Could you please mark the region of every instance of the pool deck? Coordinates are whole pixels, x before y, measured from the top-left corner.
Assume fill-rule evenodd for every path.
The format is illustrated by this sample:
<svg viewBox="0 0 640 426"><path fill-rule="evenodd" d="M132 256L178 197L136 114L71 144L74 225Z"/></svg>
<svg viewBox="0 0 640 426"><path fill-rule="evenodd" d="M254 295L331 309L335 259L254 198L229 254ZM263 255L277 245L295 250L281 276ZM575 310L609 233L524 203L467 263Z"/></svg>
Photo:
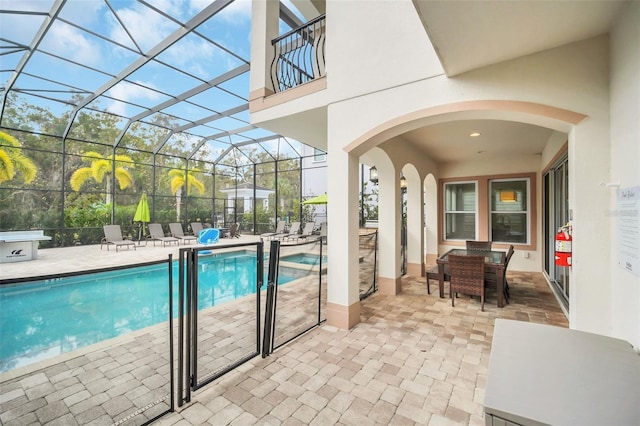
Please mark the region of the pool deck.
<svg viewBox="0 0 640 426"><path fill-rule="evenodd" d="M541 273L508 272L512 302L502 309L495 306L495 294L488 293L484 313L477 298L460 297L453 308L449 298L438 298L437 285L432 283L431 294L427 295L424 278L409 276L402 277L402 292L394 297L376 293L361 302L361 322L348 331L325 325L312 330L264 359L257 357L193 394L192 402L156 421L160 425L302 425L360 424L445 425L461 424L484 425L482 406L495 319L502 318L568 327L568 322ZM111 424L136 403L140 404L161 385L154 366L156 354L149 349L153 339L148 330L125 342L131 345L69 358L59 365L0 380L0 422L4 425L33 424ZM107 251L96 246L40 250L38 260L0 265L0 279L68 272L165 259L169 253L177 254L179 249L148 245L137 250ZM249 242L255 237L244 236L228 243ZM145 358L139 358L140 349L149 353ZM135 424L138 420L130 419L121 424Z"/></svg>
<svg viewBox="0 0 640 426"><path fill-rule="evenodd" d="M173 244L163 248L162 243L158 243L154 246L152 242L143 243L135 248L121 248L116 252L115 247L111 247L96 245L76 246L50 249L38 249L38 256L36 260L5 263L0 264L0 280L31 277L52 274L57 274L120 266L159 260L166 260L171 253L174 259L178 258L180 249L197 246L193 243L177 245ZM260 241L259 236L244 235L240 238L226 239L220 239L216 246L222 247L237 244L256 242Z"/></svg>

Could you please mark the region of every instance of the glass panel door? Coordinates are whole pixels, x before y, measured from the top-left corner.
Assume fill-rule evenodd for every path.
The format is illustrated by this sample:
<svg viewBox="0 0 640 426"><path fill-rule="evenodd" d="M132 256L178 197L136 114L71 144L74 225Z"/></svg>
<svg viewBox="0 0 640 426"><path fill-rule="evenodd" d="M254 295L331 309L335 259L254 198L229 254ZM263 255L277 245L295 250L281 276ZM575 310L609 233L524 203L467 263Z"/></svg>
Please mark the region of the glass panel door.
<svg viewBox="0 0 640 426"><path fill-rule="evenodd" d="M568 222L570 218L569 211L568 164L568 159L566 157L544 175L544 231L545 235L544 240L544 256L545 260L544 264L545 270L551 282L557 290L567 310L570 292L569 267L555 266L555 237L557 230Z"/></svg>

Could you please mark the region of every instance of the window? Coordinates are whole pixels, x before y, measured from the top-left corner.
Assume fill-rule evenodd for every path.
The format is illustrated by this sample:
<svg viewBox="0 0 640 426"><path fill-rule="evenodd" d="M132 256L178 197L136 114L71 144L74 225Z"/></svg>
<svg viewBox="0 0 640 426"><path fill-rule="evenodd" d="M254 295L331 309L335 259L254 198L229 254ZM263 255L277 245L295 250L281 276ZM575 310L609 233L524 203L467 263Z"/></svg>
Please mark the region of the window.
<svg viewBox="0 0 640 426"><path fill-rule="evenodd" d="M476 239L477 203L477 186L476 182L465 182L463 183L446 183L444 188L445 226L445 240L459 240Z"/></svg>
<svg viewBox="0 0 640 426"><path fill-rule="evenodd" d="M316 148L314 148L314 162L322 162L326 161L326 152Z"/></svg>
<svg viewBox="0 0 640 426"><path fill-rule="evenodd" d="M490 204L490 230L491 240L495 242L501 242L521 244L527 244L529 239L529 213L528 209L529 179L511 180L492 180L489 182Z"/></svg>

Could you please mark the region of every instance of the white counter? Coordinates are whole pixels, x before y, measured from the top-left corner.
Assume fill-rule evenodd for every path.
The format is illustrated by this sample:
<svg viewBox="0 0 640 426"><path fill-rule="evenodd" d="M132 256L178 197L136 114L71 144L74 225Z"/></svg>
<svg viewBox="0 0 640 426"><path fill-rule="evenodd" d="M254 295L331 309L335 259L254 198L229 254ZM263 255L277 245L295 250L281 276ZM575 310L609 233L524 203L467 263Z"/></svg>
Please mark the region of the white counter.
<svg viewBox="0 0 640 426"><path fill-rule="evenodd" d="M36 259L39 243L39 241L44 241L51 240L51 237L44 235L44 231L40 230L29 230L27 231L8 231L0 232L0 263L14 262L30 260Z"/></svg>
<svg viewBox="0 0 640 426"><path fill-rule="evenodd" d="M640 356L628 342L610 337L556 327L525 322L497 319L495 325L484 404L486 425L515 425L638 425L640 421Z"/></svg>

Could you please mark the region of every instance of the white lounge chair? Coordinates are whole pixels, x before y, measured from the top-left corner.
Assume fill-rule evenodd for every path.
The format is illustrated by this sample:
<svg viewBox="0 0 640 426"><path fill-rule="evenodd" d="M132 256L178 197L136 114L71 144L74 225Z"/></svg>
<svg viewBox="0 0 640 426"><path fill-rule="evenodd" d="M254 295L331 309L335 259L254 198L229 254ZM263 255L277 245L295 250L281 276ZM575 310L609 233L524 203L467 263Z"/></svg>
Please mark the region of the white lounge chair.
<svg viewBox="0 0 640 426"><path fill-rule="evenodd" d="M179 223L171 223L169 224L171 235L176 238L177 238L181 241L186 242L194 241L195 242L197 241L197 237L192 235L185 235L181 224Z"/></svg>
<svg viewBox="0 0 640 426"><path fill-rule="evenodd" d="M101 243L101 250L104 243L109 251L109 245L114 245L116 248L116 252L118 251L118 247L126 246L128 249L131 245L136 249L135 243L131 240L124 239L122 236L122 233L120 225L104 225L103 227L105 236Z"/></svg>
<svg viewBox="0 0 640 426"><path fill-rule="evenodd" d="M293 240L297 241L301 239L306 239L312 236L314 228L315 228L315 223L313 222L306 222L305 225L301 234L296 233L295 235L291 235L284 238L288 241Z"/></svg>
<svg viewBox="0 0 640 426"><path fill-rule="evenodd" d="M158 241L162 242L165 247L169 244L174 243L179 246L179 239L175 237L167 236L166 237L161 224L157 223L153 223L148 226L150 238L153 242L155 247L155 242Z"/></svg>
<svg viewBox="0 0 640 426"><path fill-rule="evenodd" d="M277 226L276 227L275 232L271 232L260 234L260 238L272 239L270 238L276 235L283 234L285 230L286 225L286 221L281 220L277 222Z"/></svg>
<svg viewBox="0 0 640 426"><path fill-rule="evenodd" d="M292 222L288 231L283 233L273 235L271 238L274 239L284 239L290 237L292 237L299 234L300 230L300 222Z"/></svg>
<svg viewBox="0 0 640 426"><path fill-rule="evenodd" d="M200 222L192 222L191 224L191 228L193 235L197 237L199 233L204 227L202 223Z"/></svg>

